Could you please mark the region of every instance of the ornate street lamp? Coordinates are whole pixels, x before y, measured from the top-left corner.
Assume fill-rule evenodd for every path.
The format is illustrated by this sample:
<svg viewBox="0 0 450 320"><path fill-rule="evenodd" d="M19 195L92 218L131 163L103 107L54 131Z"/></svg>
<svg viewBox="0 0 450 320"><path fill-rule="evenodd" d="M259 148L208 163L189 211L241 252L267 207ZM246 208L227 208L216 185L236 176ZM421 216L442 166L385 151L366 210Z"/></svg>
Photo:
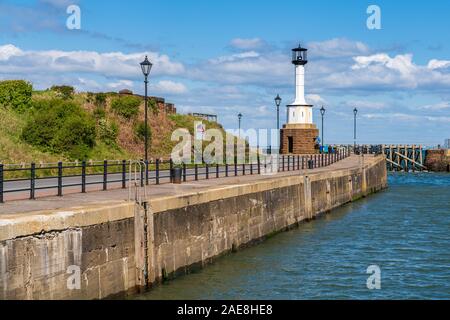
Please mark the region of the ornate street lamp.
<svg viewBox="0 0 450 320"><path fill-rule="evenodd" d="M277 127L278 131L280 129L279 116L279 108L281 104L282 100L282 99L279 95L279 93L275 99L275 101L277 109Z"/></svg>
<svg viewBox="0 0 450 320"><path fill-rule="evenodd" d="M354 111L353 109L354 117L354 150L356 150L357 131L357 119L358 109L355 107Z"/></svg>
<svg viewBox="0 0 450 320"><path fill-rule="evenodd" d="M324 146L324 116L326 112L326 110L323 105L320 110L321 115L322 119L321 118L322 122L322 146Z"/></svg>
<svg viewBox="0 0 450 320"><path fill-rule="evenodd" d="M140 63L142 71L144 75L145 79L144 84L145 82L145 132L144 130L145 138L145 161L148 162L148 77L153 66L151 62L149 61L147 56L146 56L144 61Z"/></svg>

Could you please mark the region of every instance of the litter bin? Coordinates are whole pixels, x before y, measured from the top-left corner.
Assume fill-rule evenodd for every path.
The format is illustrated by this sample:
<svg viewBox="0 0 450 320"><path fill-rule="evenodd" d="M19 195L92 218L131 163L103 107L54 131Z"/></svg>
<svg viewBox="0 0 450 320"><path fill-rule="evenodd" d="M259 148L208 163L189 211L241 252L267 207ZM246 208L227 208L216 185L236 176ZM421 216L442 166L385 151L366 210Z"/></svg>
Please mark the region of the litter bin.
<svg viewBox="0 0 450 320"><path fill-rule="evenodd" d="M178 167L172 169L172 183L175 184L181 184L182 182L182 168Z"/></svg>
<svg viewBox="0 0 450 320"><path fill-rule="evenodd" d="M314 161L312 160L308 160L308 169L314 169Z"/></svg>

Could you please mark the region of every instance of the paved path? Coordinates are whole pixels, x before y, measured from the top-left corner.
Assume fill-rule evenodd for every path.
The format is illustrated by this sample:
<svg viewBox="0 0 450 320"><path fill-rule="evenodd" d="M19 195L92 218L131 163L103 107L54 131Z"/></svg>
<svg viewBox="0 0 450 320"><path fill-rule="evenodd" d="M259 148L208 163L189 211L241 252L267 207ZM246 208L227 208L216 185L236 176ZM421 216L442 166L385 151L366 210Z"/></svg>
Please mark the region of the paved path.
<svg viewBox="0 0 450 320"><path fill-rule="evenodd" d="M277 173L276 175L252 175L195 181L191 181L178 185L169 184L153 185L148 186L147 190L149 197L167 196L194 192L218 186L228 186L277 177L296 175L310 175L316 173L335 170L356 168L363 165L362 157L356 156L352 156L329 166L312 170L303 170ZM46 210L59 210L94 205L100 203L115 201L124 201L128 200L128 189L114 189L114 190L90 192L83 194L78 193L68 194L62 197L51 196L47 197L39 198L35 200L24 200L10 201L0 205L0 215L15 214ZM368 163L374 161L373 156L364 156L364 163ZM215 177L214 172L210 175Z"/></svg>

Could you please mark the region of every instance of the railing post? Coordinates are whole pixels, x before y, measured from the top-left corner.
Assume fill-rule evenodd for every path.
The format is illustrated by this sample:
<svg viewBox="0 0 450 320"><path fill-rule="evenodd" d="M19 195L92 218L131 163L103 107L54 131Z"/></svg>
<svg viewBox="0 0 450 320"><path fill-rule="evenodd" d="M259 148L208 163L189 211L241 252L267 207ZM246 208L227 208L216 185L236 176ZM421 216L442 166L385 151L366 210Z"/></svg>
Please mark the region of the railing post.
<svg viewBox="0 0 450 320"><path fill-rule="evenodd" d="M62 190L62 182L63 166L62 162L58 162L58 196L62 197L61 196L63 195Z"/></svg>
<svg viewBox="0 0 450 320"><path fill-rule="evenodd" d="M251 159L250 162L250 175L253 175L253 163Z"/></svg>
<svg viewBox="0 0 450 320"><path fill-rule="evenodd" d="M145 160L145 172L146 170L145 175L146 185L149 185L149 161L147 160Z"/></svg>
<svg viewBox="0 0 450 320"><path fill-rule="evenodd" d="M246 170L245 159L244 162L242 165L243 176L247 175L246 174Z"/></svg>
<svg viewBox="0 0 450 320"><path fill-rule="evenodd" d="M257 165L258 175L262 174L261 173L261 168L260 155L258 150L257 157Z"/></svg>
<svg viewBox="0 0 450 320"><path fill-rule="evenodd" d="M207 166L205 166L206 174L206 178L208 181L209 177L209 167L208 163L204 164Z"/></svg>
<svg viewBox="0 0 450 320"><path fill-rule="evenodd" d="M127 171L126 164L126 160L122 160L122 188L125 189L126 187L126 169ZM85 166L85 161L84 164Z"/></svg>
<svg viewBox="0 0 450 320"><path fill-rule="evenodd" d="M158 159L160 158L156 159L155 166L155 177L156 185L159 185L160 183L160 159Z"/></svg>
<svg viewBox="0 0 450 320"><path fill-rule="evenodd" d="M4 166L1 162L0 164L0 203L4 203L4 197L3 192L4 188Z"/></svg>
<svg viewBox="0 0 450 320"><path fill-rule="evenodd" d="M107 189L107 180L108 168L108 164L107 160L104 160L103 169L103 190L106 191Z"/></svg>
<svg viewBox="0 0 450 320"><path fill-rule="evenodd" d="M302 156L302 170L304 170L304 156Z"/></svg>
<svg viewBox="0 0 450 320"><path fill-rule="evenodd" d="M143 187L144 187L144 170L141 165L140 167L139 165L140 175L140 186ZM140 161L141 163L145 161L142 158Z"/></svg>
<svg viewBox="0 0 450 320"><path fill-rule="evenodd" d="M198 164L195 164L195 181L198 181Z"/></svg>
<svg viewBox="0 0 450 320"><path fill-rule="evenodd" d="M225 176L228 177L229 177L229 166L227 162L225 165Z"/></svg>
<svg viewBox="0 0 450 320"><path fill-rule="evenodd" d="M285 157L283 154L282 159L282 170L284 173L285 169Z"/></svg>
<svg viewBox="0 0 450 320"><path fill-rule="evenodd" d="M186 163L183 163L183 182L186 182L187 180L187 168Z"/></svg>
<svg viewBox="0 0 450 320"><path fill-rule="evenodd" d="M35 168L35 163L31 163L30 172L30 198L31 200L35 199L35 178L36 173Z"/></svg>
<svg viewBox="0 0 450 320"><path fill-rule="evenodd" d="M84 160L82 161L81 176L81 191L82 193L86 193L86 161Z"/></svg>
<svg viewBox="0 0 450 320"><path fill-rule="evenodd" d="M170 178L170 183L174 182L173 181L173 162L171 158L170 158L169 162Z"/></svg>
<svg viewBox="0 0 450 320"><path fill-rule="evenodd" d="M238 169L237 165L238 167L237 161L237 157L235 157L234 160L234 166L235 176L238 176Z"/></svg>
<svg viewBox="0 0 450 320"><path fill-rule="evenodd" d="M220 169L219 164L216 164L216 178L219 178L220 176Z"/></svg>

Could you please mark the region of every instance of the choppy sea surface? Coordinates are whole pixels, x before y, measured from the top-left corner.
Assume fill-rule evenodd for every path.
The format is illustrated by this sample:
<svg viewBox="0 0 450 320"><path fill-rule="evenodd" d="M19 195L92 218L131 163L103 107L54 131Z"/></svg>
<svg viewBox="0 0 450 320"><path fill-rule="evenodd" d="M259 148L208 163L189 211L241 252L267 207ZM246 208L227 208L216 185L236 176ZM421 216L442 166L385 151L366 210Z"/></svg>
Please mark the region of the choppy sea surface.
<svg viewBox="0 0 450 320"><path fill-rule="evenodd" d="M389 175L389 189L360 201L345 206L310 223L303 224L297 229L276 235L261 244L218 259L211 265L197 272L166 283L134 298L139 299L450 299L450 175L430 173L397 173ZM378 266L380 271L381 289L368 290L367 281L370 275L366 272L369 266Z"/></svg>

